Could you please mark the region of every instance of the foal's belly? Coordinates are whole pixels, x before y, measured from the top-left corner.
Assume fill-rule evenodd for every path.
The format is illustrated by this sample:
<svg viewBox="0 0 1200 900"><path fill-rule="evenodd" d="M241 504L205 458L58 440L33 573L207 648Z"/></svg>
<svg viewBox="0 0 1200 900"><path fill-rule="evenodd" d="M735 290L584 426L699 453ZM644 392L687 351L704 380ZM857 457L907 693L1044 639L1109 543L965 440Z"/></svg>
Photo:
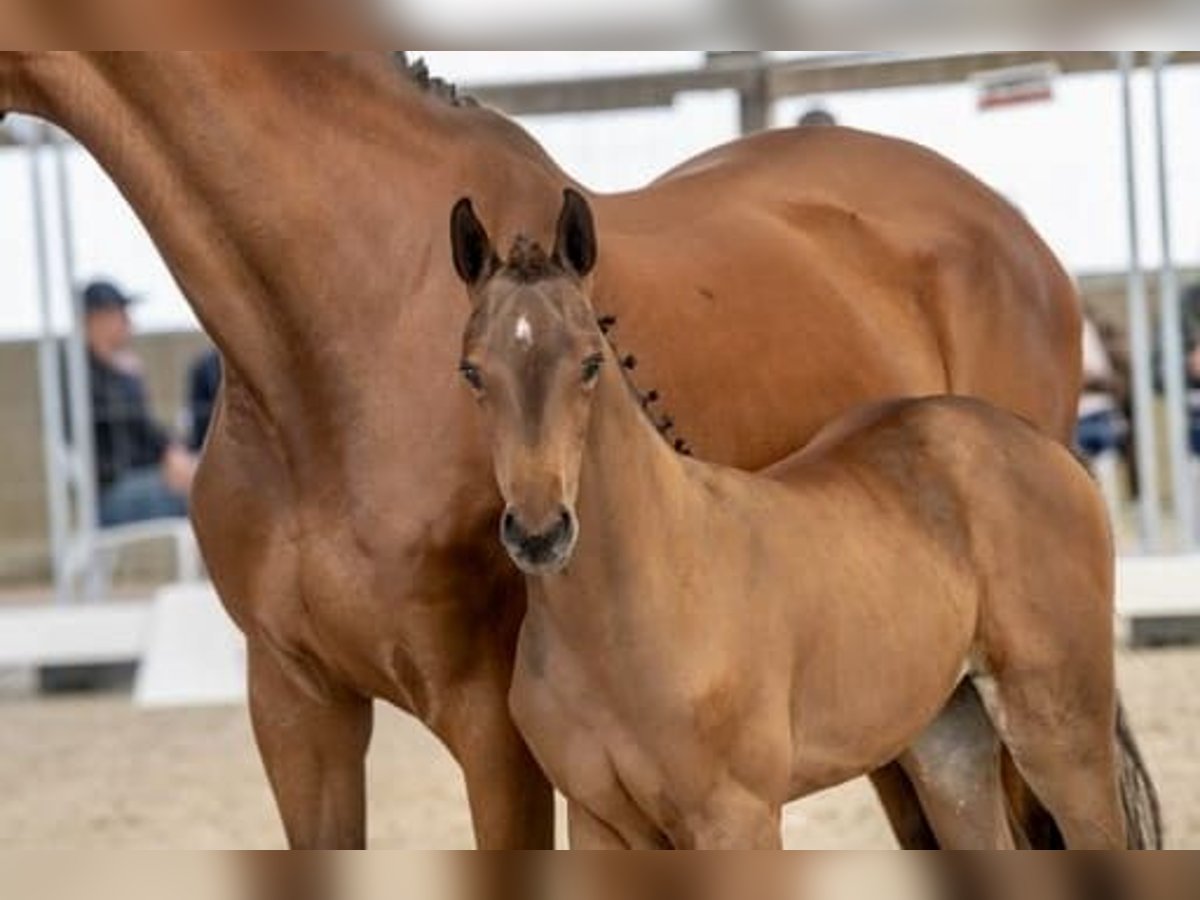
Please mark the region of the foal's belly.
<svg viewBox="0 0 1200 900"><path fill-rule="evenodd" d="M812 677L798 689L794 701L794 723L792 800L844 783L885 766L900 757L939 715L962 680L972 641L967 633L940 646L926 646L917 654L879 660L868 655L856 657L860 666L837 665L838 678Z"/></svg>

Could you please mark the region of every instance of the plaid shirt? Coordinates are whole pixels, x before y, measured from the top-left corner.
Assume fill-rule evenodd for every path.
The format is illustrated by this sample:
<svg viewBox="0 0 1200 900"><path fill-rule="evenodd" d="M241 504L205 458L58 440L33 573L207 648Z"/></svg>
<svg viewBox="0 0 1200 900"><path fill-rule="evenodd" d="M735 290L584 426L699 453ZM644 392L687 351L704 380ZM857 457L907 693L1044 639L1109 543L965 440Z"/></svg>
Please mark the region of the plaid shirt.
<svg viewBox="0 0 1200 900"><path fill-rule="evenodd" d="M89 362L96 465L98 482L102 488L110 486L128 471L160 465L170 441L167 433L152 417L146 395L145 386L139 377L123 372L102 361L93 354L89 354Z"/></svg>

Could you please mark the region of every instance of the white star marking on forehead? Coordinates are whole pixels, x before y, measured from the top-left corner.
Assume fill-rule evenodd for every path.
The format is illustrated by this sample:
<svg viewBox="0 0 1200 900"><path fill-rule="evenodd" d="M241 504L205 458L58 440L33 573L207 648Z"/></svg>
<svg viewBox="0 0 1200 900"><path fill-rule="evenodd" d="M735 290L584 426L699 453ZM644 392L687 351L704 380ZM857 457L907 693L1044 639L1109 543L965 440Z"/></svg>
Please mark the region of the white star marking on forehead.
<svg viewBox="0 0 1200 900"><path fill-rule="evenodd" d="M533 330L529 321L525 316L521 316L518 320L515 331L515 339L530 348L533 344Z"/></svg>

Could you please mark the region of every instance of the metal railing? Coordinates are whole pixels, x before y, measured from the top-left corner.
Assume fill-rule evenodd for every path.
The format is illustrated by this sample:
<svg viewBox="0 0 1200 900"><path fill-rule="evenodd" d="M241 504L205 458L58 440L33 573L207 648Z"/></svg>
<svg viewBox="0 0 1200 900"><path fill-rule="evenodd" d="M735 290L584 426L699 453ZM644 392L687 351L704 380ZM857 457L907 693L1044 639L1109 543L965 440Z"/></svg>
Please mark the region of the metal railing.
<svg viewBox="0 0 1200 900"><path fill-rule="evenodd" d="M34 235L40 319L38 363L43 446L55 600L60 607L103 599L108 594L116 558L127 547L155 541L171 541L178 579L191 581L201 577L201 565L190 525L185 519L156 521L112 528L100 528L88 355L85 342L83 300L76 272L71 195L65 155L72 145L50 125L38 124L26 145L33 207ZM59 280L68 294L67 319L61 336L54 320L55 282L53 261L57 255ZM52 228L50 210L56 211ZM46 176L47 161L52 175Z"/></svg>

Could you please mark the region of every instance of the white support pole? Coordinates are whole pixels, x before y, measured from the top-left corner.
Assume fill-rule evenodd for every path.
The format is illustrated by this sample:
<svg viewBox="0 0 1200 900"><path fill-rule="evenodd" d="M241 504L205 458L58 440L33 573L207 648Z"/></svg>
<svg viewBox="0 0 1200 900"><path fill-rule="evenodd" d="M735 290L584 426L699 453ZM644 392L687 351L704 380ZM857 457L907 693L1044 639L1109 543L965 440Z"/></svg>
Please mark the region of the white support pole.
<svg viewBox="0 0 1200 900"><path fill-rule="evenodd" d="M97 500L89 371L84 326L86 315L77 275L70 185L66 156L66 142L58 141L53 148L58 204L58 213L63 273L69 297L69 316L66 343L66 365L69 393L69 409L72 437L72 480L74 484L77 509L77 560L90 566L93 553L95 531L98 526Z"/></svg>
<svg viewBox="0 0 1200 900"><path fill-rule="evenodd" d="M36 139L28 152L33 212L40 323L39 352L38 361L42 431L53 576L56 602L65 606L73 601L73 587L69 569L69 552L70 503L64 473L63 449L65 445L61 361L53 320L53 286L51 282L45 192L41 169L41 158L45 140L45 126L39 126Z"/></svg>
<svg viewBox="0 0 1200 900"><path fill-rule="evenodd" d="M1162 547L1161 510L1159 499L1159 480L1155 426L1151 331L1147 292L1142 264L1133 113L1132 79L1135 63L1134 51L1119 51L1124 154L1126 177L1129 246L1128 299L1132 369L1133 411L1140 494L1139 501L1140 527L1143 550L1152 553L1159 552Z"/></svg>
<svg viewBox="0 0 1200 900"><path fill-rule="evenodd" d="M1172 229L1164 81L1164 71L1172 52L1153 52L1153 80L1160 224L1162 235L1162 265L1160 275L1160 338L1162 350L1173 500L1178 527L1178 548L1183 551L1194 549L1196 537L1196 510L1191 471L1185 345L1178 277L1173 254Z"/></svg>

